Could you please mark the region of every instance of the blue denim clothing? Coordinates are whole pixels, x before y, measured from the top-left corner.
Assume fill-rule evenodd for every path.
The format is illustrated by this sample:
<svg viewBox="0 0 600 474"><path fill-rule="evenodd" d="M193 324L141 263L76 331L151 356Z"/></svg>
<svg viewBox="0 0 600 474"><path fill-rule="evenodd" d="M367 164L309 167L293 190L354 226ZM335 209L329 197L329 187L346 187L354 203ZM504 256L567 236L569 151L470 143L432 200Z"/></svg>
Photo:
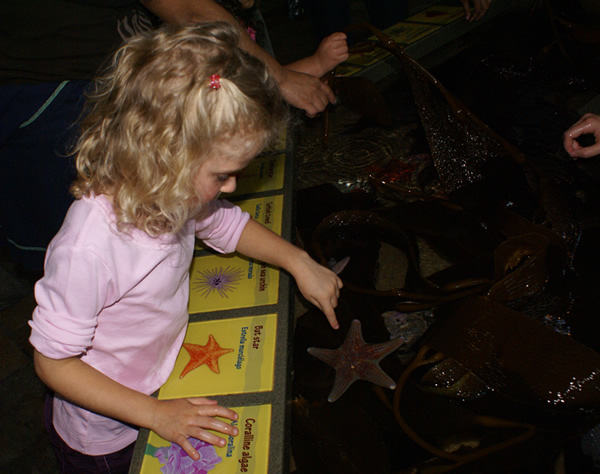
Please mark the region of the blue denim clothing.
<svg viewBox="0 0 600 474"><path fill-rule="evenodd" d="M7 241L14 259L28 271L42 271L46 247L60 227L67 210L73 199L68 190L75 176L73 163L68 150L77 138L78 129L76 124L82 113L84 102L83 96L87 81L64 81L59 82L32 84L10 84L0 86L0 192L0 230Z"/></svg>

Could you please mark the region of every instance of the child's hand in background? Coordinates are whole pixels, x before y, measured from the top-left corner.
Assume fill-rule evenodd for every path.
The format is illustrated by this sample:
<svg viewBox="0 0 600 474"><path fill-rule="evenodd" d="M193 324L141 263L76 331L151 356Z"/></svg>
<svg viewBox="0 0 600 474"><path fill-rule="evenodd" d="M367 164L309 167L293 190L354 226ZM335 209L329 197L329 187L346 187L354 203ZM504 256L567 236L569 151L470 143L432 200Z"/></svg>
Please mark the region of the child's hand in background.
<svg viewBox="0 0 600 474"><path fill-rule="evenodd" d="M342 32L336 32L324 38L315 52L315 56L321 67L324 74L334 69L339 64L345 61L349 56L346 38L346 34Z"/></svg>

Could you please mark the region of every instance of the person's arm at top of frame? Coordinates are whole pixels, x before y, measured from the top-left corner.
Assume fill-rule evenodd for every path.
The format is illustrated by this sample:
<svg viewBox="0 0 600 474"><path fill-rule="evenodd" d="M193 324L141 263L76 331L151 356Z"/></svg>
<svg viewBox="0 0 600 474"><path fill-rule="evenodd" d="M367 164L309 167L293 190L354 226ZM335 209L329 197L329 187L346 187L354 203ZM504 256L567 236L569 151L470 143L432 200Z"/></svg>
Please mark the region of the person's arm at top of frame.
<svg viewBox="0 0 600 474"><path fill-rule="evenodd" d="M465 12L465 19L470 22L480 20L485 15L491 4L493 0L460 0L460 4L461 3ZM473 6L473 10L471 12L471 2Z"/></svg>
<svg viewBox="0 0 600 474"><path fill-rule="evenodd" d="M563 138L563 144L565 149L573 159L593 157L600 154L600 116L588 113L580 117L582 118L565 131ZM588 146L582 146L577 139L585 135L593 135L595 140L593 144Z"/></svg>
<svg viewBox="0 0 600 474"><path fill-rule="evenodd" d="M341 279L332 271L316 262L302 249L292 244L254 220L250 219L243 230L236 249L242 255L274 265L287 270L294 278L299 289L305 298L317 307L324 313L332 328L336 329L340 328L335 315L340 290L343 286Z"/></svg>
<svg viewBox="0 0 600 474"><path fill-rule="evenodd" d="M265 62L276 79L287 102L296 107L302 109L310 116L314 116L324 110L329 102L335 102L335 96L332 90L316 77L289 69L282 66L269 54L254 42L240 24L227 10L211 0L140 0L143 5L165 22L187 24L197 22L227 21L238 28L240 36L240 47Z"/></svg>

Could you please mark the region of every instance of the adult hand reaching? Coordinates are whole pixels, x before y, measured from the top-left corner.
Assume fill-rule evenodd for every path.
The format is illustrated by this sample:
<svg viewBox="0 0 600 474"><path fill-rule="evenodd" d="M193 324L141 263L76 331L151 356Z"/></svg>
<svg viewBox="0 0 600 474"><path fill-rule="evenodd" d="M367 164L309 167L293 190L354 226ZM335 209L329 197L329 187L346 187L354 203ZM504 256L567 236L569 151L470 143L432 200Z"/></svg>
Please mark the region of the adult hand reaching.
<svg viewBox="0 0 600 474"><path fill-rule="evenodd" d="M470 22L480 20L485 15L491 4L493 0L460 0L460 4L461 3L465 12L465 19ZM473 6L473 11L471 11L471 2Z"/></svg>
<svg viewBox="0 0 600 474"><path fill-rule="evenodd" d="M199 22L205 22L226 21L238 28L239 34L240 47L265 62L277 81L280 87L285 100L295 107L305 110L308 116L312 117L323 111L329 102L335 102L335 97L332 90L325 84L315 77L285 68L274 58L252 40L238 20L231 15L226 9L212 0L140 0L146 8L167 23L184 24Z"/></svg>
<svg viewBox="0 0 600 474"><path fill-rule="evenodd" d="M330 102L335 103L335 96L331 88L315 77L310 75L291 70L291 69L282 68L278 78L279 86L286 101L296 107L304 110L309 117L313 117L324 110Z"/></svg>
<svg viewBox="0 0 600 474"><path fill-rule="evenodd" d="M588 113L584 115L563 134L563 144L565 149L573 159L584 158L589 158L600 154L600 116ZM585 135L593 135L595 140L593 144L588 146L582 146L577 139Z"/></svg>

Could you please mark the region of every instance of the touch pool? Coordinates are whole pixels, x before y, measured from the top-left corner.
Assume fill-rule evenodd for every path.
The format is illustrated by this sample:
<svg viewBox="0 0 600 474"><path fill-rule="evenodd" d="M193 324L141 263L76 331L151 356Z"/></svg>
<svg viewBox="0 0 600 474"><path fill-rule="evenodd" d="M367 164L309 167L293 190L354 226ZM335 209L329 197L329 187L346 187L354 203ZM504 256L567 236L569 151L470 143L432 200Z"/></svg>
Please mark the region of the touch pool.
<svg viewBox="0 0 600 474"><path fill-rule="evenodd" d="M557 13L548 8L560 2L538 2L537 7L512 11L470 34L462 51L427 71L398 51L397 75L381 90L381 117L389 116L392 122L384 125L365 118L351 100L329 111L327 140L319 123L305 129L298 142L298 234L303 245L326 264L350 257L342 276L345 285L337 312L342 327L337 333L328 328L316 310L308 310L297 319L294 348L292 451L299 472L592 472L600 396L600 363L597 313L599 208L597 161L573 162L562 149L562 132L595 104L600 90L597 75L598 48L554 28ZM380 368L397 383L393 391L359 379L333 402L327 402L337 371L308 353L307 348L340 349L353 320L360 320L364 340L372 344L403 337L399 348L379 361ZM390 46L386 34L373 41Z"/></svg>

